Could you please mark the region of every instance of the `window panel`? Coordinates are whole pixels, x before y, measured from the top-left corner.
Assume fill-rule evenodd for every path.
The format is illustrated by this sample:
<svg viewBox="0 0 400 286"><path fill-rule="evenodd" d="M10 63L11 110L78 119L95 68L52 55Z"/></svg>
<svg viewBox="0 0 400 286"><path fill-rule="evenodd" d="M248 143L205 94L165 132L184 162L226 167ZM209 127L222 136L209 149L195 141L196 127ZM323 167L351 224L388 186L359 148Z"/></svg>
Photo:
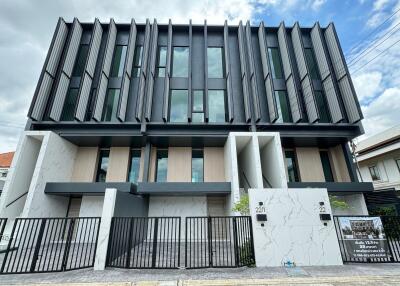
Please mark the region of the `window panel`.
<svg viewBox="0 0 400 286"><path fill-rule="evenodd" d="M99 163L97 170L96 181L97 182L105 182L108 169L109 161L109 150L100 150Z"/></svg>
<svg viewBox="0 0 400 286"><path fill-rule="evenodd" d="M294 151L285 151L286 162L288 174L288 181L291 182L299 182L298 171L296 160L295 153Z"/></svg>
<svg viewBox="0 0 400 286"><path fill-rule="evenodd" d="M160 46L158 47L157 56L157 65L156 76L159 77L165 77L166 65L167 51L167 47L165 46Z"/></svg>
<svg viewBox="0 0 400 286"><path fill-rule="evenodd" d="M139 176L140 166L141 150L131 150L131 154L130 167L128 177L128 181L132 183L137 183Z"/></svg>
<svg viewBox="0 0 400 286"><path fill-rule="evenodd" d="M133 72L132 70L133 77L139 77L140 72L141 68L142 60L143 47L141 46L136 46L135 48L133 66Z"/></svg>
<svg viewBox="0 0 400 286"><path fill-rule="evenodd" d="M188 106L188 91L186 90L171 90L170 103L170 122L187 122L188 118L187 112Z"/></svg>
<svg viewBox="0 0 400 286"><path fill-rule="evenodd" d="M275 79L284 79L283 70L280 53L278 48L268 48L269 62L271 67L272 73L272 77Z"/></svg>
<svg viewBox="0 0 400 286"><path fill-rule="evenodd" d="M322 164L324 174L326 183L327 182L334 182L333 174L330 162L328 151L320 151L320 156Z"/></svg>
<svg viewBox="0 0 400 286"><path fill-rule="evenodd" d="M275 96L278 114L278 118L277 118L276 122L282 123L283 122L292 122L291 115L287 98L287 95L285 91L275 91Z"/></svg>
<svg viewBox="0 0 400 286"><path fill-rule="evenodd" d="M193 93L193 112L203 112L204 95L204 91L202 90L194 90Z"/></svg>
<svg viewBox="0 0 400 286"><path fill-rule="evenodd" d="M312 79L317 80L321 79L319 77L318 67L317 66L313 52L311 48L306 48L305 51L306 58L307 64L309 70L309 74L311 78Z"/></svg>
<svg viewBox="0 0 400 286"><path fill-rule="evenodd" d="M200 123L204 122L204 113L192 113L192 122L196 123Z"/></svg>
<svg viewBox="0 0 400 286"><path fill-rule="evenodd" d="M173 50L173 57L172 72L172 76L175 77L188 77L188 73L189 53L189 48L187 47L174 47Z"/></svg>
<svg viewBox="0 0 400 286"><path fill-rule="evenodd" d="M209 118L209 122L226 122L226 111L225 104L226 106L225 99L225 91L223 90L209 90L208 93L208 106Z"/></svg>
<svg viewBox="0 0 400 286"><path fill-rule="evenodd" d="M204 181L203 177L204 169L204 160L203 151L201 150L192 150L192 182L202 182Z"/></svg>
<svg viewBox="0 0 400 286"><path fill-rule="evenodd" d="M330 116L328 108L326 102L324 94L320 91L315 91L315 97L318 109L320 116L319 122L322 123L329 123L330 121Z"/></svg>
<svg viewBox="0 0 400 286"><path fill-rule="evenodd" d="M123 45L117 45L115 48L110 77L122 77L123 72L124 68L127 50L127 46Z"/></svg>
<svg viewBox="0 0 400 286"><path fill-rule="evenodd" d="M165 182L167 181L167 177L168 157L168 151L166 150L157 150L156 176L155 181L158 182Z"/></svg>
<svg viewBox="0 0 400 286"><path fill-rule="evenodd" d="M72 121L74 120L75 112L75 108L77 103L78 97L78 93L79 89L75 88L70 88L66 96L65 102L63 107L63 111L61 115L61 121Z"/></svg>
<svg viewBox="0 0 400 286"><path fill-rule="evenodd" d="M89 45L85 44L84 45L80 45L80 46L76 60L72 74L73 77L80 77L82 76L85 69L86 61L88 54L89 49Z"/></svg>
<svg viewBox="0 0 400 286"><path fill-rule="evenodd" d="M208 77L211 78L223 78L224 76L223 52L223 48L219 47L208 47L207 50L208 71Z"/></svg>
<svg viewBox="0 0 400 286"><path fill-rule="evenodd" d="M105 103L103 115L103 121L117 121L117 111L119 100L120 94L120 90L118 89L109 89L107 93L106 101Z"/></svg>
<svg viewBox="0 0 400 286"><path fill-rule="evenodd" d="M381 180L380 174L378 169L377 166L370 166L369 169L370 174L373 181L376 181Z"/></svg>

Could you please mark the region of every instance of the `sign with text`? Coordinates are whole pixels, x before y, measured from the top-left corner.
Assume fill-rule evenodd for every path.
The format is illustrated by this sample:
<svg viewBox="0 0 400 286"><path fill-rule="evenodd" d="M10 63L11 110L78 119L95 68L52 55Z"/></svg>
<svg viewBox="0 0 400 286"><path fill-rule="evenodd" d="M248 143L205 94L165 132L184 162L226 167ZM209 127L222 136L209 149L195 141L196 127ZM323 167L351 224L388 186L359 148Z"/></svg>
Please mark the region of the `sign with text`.
<svg viewBox="0 0 400 286"><path fill-rule="evenodd" d="M343 243L349 259L354 258L362 259L369 258L390 258L390 253L388 244L382 223L380 217L340 217L339 220L340 230L342 234Z"/></svg>

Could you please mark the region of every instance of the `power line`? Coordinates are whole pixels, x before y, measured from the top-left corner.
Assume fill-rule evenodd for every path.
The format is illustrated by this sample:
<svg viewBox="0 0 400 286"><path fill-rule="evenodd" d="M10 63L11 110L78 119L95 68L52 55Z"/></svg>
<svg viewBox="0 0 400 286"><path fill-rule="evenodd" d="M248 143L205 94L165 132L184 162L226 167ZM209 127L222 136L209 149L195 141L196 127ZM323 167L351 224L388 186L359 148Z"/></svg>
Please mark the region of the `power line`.
<svg viewBox="0 0 400 286"><path fill-rule="evenodd" d="M353 74L354 74L373 61L384 53L386 52L395 45L400 42L400 39L398 40L390 46L385 49L373 58L363 65L354 71L353 70Z"/></svg>
<svg viewBox="0 0 400 286"><path fill-rule="evenodd" d="M373 34L381 27L386 23L396 14L400 11L400 8L399 8L387 18L377 27L372 31L365 37L361 40L356 43L346 54L346 56L350 54L351 52L357 48L367 39Z"/></svg>

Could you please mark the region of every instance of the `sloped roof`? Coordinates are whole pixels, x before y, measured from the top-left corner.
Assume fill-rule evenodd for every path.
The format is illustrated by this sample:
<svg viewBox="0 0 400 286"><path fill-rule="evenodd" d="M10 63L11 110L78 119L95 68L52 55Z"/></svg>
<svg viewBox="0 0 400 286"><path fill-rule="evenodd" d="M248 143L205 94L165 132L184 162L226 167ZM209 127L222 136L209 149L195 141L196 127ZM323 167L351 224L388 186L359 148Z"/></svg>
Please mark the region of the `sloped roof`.
<svg viewBox="0 0 400 286"><path fill-rule="evenodd" d="M12 160L15 152L8 152L6 153L1 153L0 156L0 167L5 168L9 168L11 165Z"/></svg>

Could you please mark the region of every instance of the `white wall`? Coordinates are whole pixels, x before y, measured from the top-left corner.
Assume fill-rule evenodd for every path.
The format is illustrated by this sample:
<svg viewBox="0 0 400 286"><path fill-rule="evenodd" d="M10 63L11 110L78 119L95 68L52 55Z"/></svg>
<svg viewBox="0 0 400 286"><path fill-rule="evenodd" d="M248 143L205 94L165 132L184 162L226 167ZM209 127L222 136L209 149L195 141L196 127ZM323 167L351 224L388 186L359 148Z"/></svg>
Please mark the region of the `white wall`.
<svg viewBox="0 0 400 286"><path fill-rule="evenodd" d="M102 214L103 207L104 201L104 196L82 196L81 209L80 207L79 217L100 217Z"/></svg>
<svg viewBox="0 0 400 286"><path fill-rule="evenodd" d="M354 194L352 195L336 195L337 199L346 202L349 206L350 207L345 209L333 208L332 210L334 215L368 215L368 211L363 194Z"/></svg>
<svg viewBox="0 0 400 286"><path fill-rule="evenodd" d="M299 266L326 265L342 265L342 260L334 225L333 220L327 222L326 227L320 219L320 202L324 202L325 213L331 214L328 195L326 189L249 189L250 207L252 219L256 264L258 267L269 266L281 266L288 260ZM261 201L267 215L267 220L262 227L262 223L257 221L256 215L257 211L262 213L264 211L258 207Z"/></svg>
<svg viewBox="0 0 400 286"><path fill-rule="evenodd" d="M247 136L240 135L236 135L236 142L238 157L238 164L239 176L242 182L241 186L245 188L263 188L261 169L261 165L260 161L258 144L257 139L253 136L245 135ZM241 141L246 142L242 148L240 145ZM245 177L248 179L246 183Z"/></svg>

